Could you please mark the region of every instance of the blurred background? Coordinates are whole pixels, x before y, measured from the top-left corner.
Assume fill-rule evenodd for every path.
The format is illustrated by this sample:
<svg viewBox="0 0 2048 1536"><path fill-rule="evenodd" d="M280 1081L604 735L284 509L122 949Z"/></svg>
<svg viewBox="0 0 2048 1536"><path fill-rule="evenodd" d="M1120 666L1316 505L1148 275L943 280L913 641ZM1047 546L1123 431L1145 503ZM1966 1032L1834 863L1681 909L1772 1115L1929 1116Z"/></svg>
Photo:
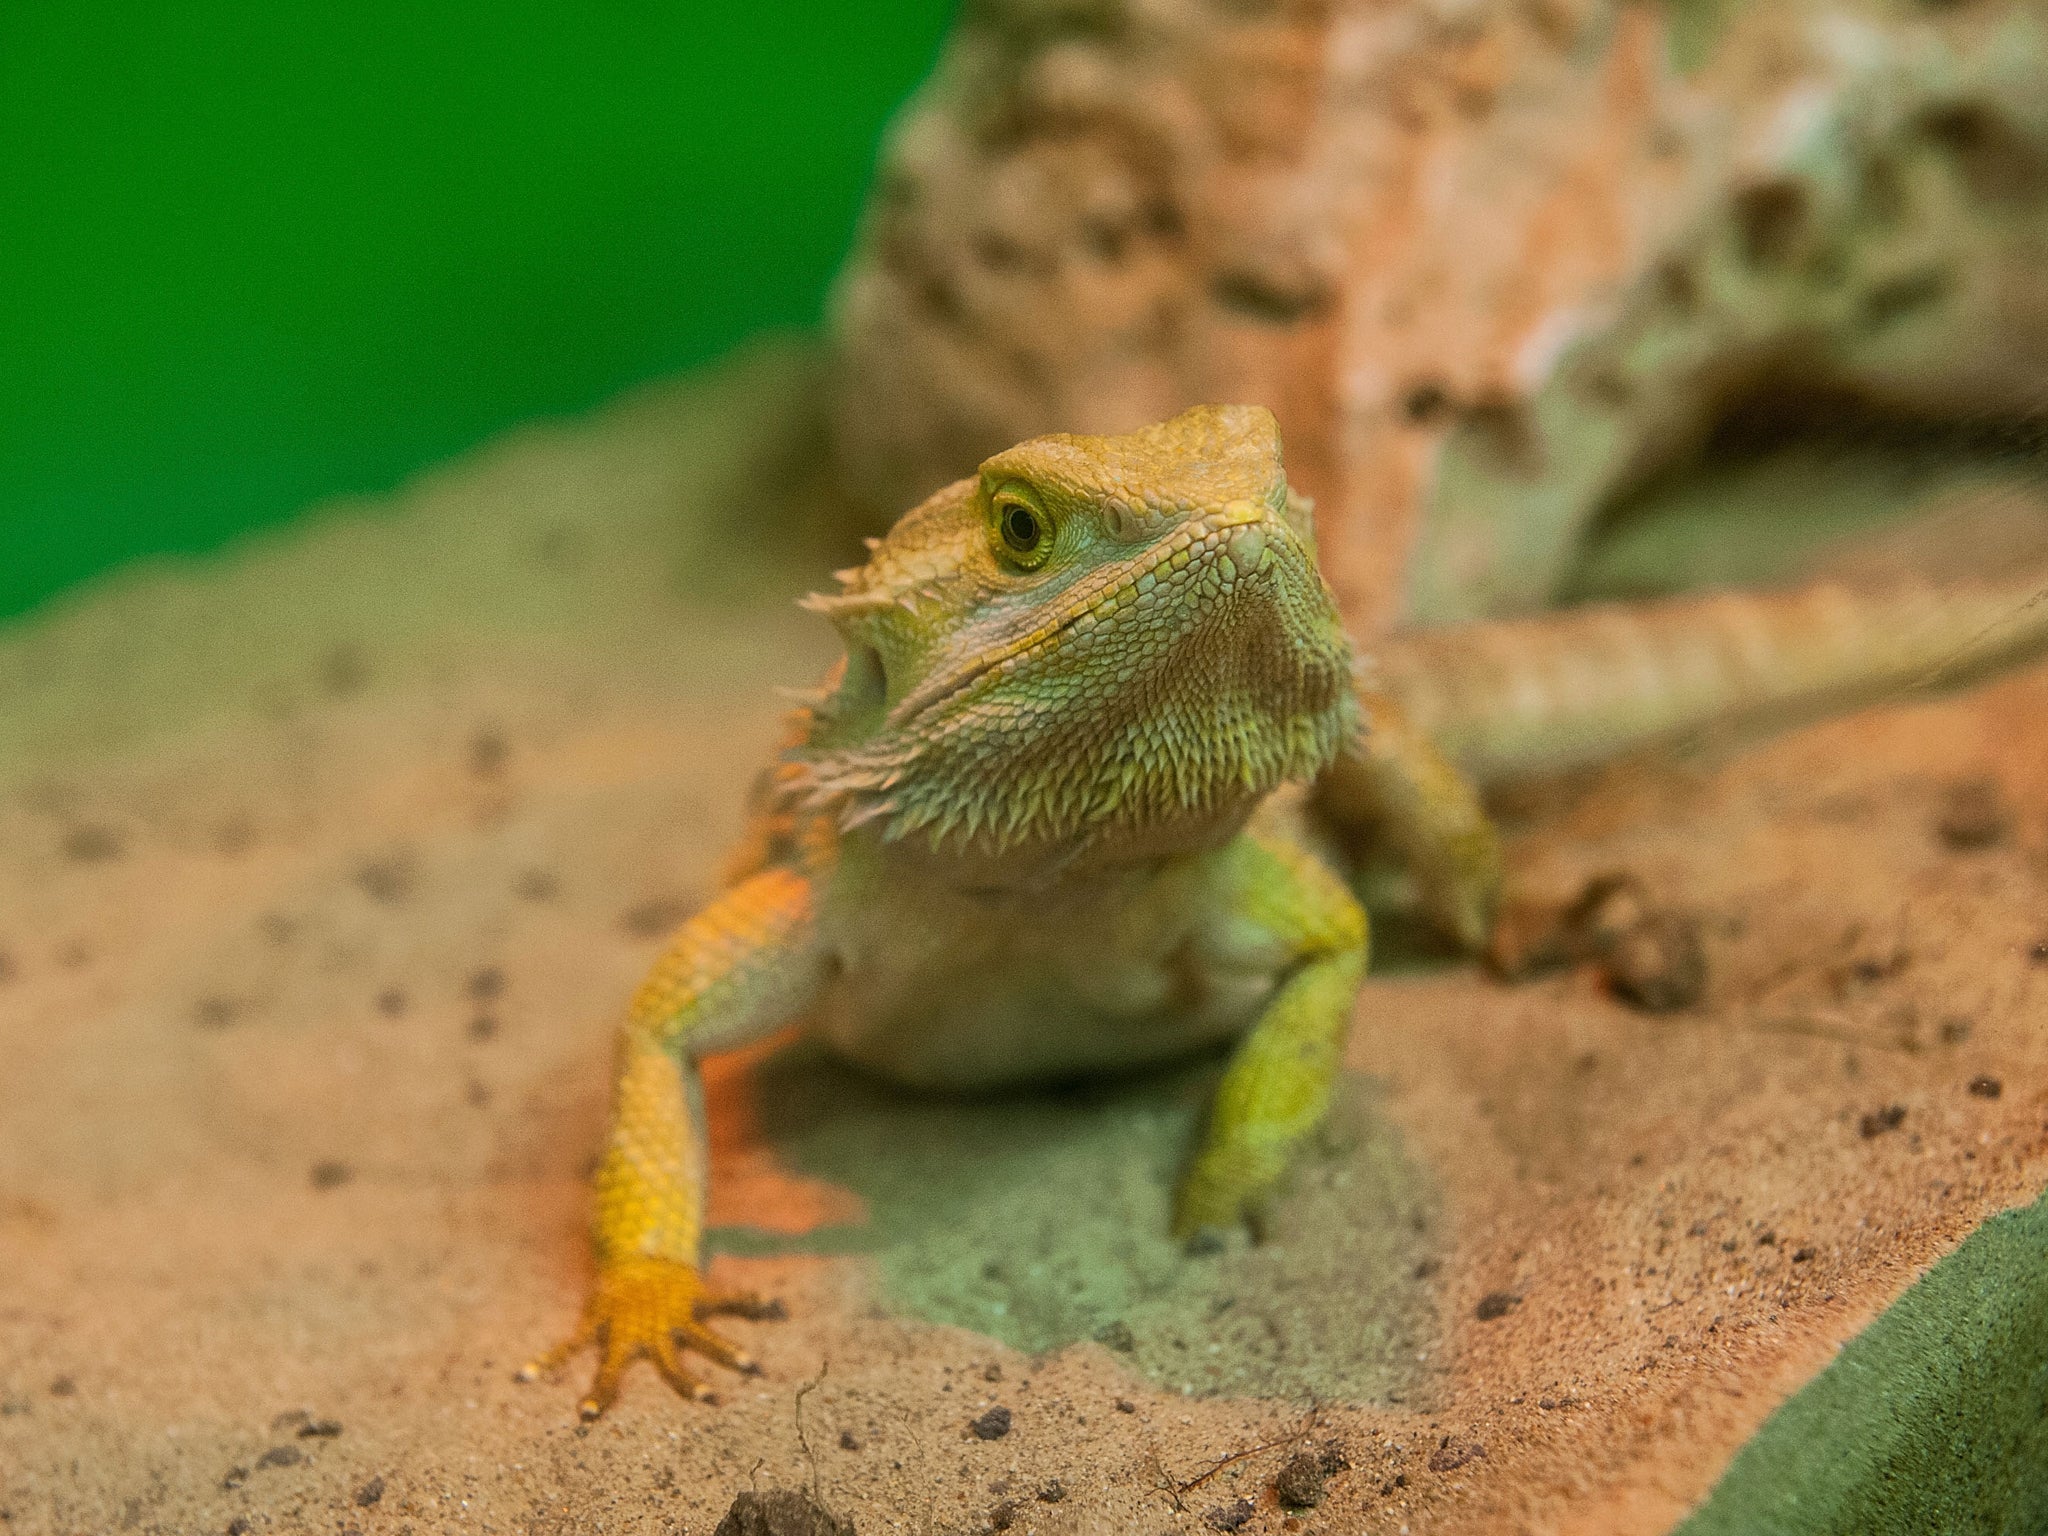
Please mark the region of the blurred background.
<svg viewBox="0 0 2048 1536"><path fill-rule="evenodd" d="M507 0L282 8L235 0L0 7L0 615L17 614L96 571L144 553L204 551L333 493L372 492L521 418L582 409L626 385L707 359L759 328L811 324L850 237L884 121L934 59L950 0L864 0L859 6L776 0L733 6Z"/></svg>

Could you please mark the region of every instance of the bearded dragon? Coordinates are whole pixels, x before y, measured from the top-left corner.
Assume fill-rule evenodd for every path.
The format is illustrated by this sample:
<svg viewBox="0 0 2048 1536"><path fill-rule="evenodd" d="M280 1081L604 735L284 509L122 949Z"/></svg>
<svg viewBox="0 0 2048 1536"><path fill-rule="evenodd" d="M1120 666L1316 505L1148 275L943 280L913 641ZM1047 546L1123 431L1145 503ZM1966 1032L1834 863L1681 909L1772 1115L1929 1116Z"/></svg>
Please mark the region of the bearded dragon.
<svg viewBox="0 0 2048 1536"><path fill-rule="evenodd" d="M708 1286L698 1268L707 1170L697 1060L801 1019L846 1059L906 1084L937 1089L985 1088L1130 1068L1236 1042L1172 1208L1175 1233L1191 1239L1256 1219L1325 1112L1368 961L1368 924L1330 830L1370 824L1413 873L1428 913L1468 950L1486 944L1502 863L1476 780L1611 751L1707 719L1910 680L1968 644L2001 658L2048 638L2040 603L2015 625L2013 588L1855 593L1826 584L1778 596L1717 596L1396 639L1362 670L1316 561L1311 505L1286 484L1275 420L1261 407L1201 407L1123 437L1045 436L1005 451L906 514L832 594L805 600L838 628L846 654L791 721L721 895L682 927L625 1010L609 1130L595 1178L595 1282L574 1333L520 1372L528 1380L594 1343L600 1360L582 1415L603 1413L631 1362L645 1355L678 1392L709 1398L684 1352L745 1372L754 1362L703 1320L761 1304Z"/></svg>

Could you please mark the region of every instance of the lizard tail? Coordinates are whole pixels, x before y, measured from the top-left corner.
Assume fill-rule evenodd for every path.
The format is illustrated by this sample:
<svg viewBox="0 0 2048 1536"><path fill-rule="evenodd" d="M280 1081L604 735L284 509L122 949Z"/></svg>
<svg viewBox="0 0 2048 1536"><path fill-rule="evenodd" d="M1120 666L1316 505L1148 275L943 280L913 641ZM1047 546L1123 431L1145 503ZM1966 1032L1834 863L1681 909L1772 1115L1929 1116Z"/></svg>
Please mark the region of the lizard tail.
<svg viewBox="0 0 2048 1536"><path fill-rule="evenodd" d="M1712 726L1750 729L1963 683L2048 648L2048 569L2001 576L1940 580L1902 575L1879 581L1822 580L1786 590L1721 592L1644 602L1593 605L1537 616L1409 632L1390 637L1378 652L1376 684L1402 705L1416 729L1480 784L1570 769Z"/></svg>

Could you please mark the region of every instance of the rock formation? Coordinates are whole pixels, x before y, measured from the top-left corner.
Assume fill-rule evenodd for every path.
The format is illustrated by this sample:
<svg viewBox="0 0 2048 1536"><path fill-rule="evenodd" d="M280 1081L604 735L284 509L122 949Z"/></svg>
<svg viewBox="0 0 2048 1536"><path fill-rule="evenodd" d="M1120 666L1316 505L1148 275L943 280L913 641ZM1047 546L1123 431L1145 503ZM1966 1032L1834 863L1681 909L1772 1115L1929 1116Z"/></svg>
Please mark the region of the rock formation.
<svg viewBox="0 0 2048 1536"><path fill-rule="evenodd" d="M1121 430L1202 399L1255 399L1279 413L1295 480L1319 500L1326 569L1360 627L1527 610L1574 591L1592 531L1625 525L1644 498L1726 439L1821 437L1982 470L2008 464L2042 415L2048 348L2048 31L2035 7L1854 3L1660 7L1597 0L983 0L967 6L938 69L892 131L863 233L837 293L836 449L847 488L881 520L1013 440L1044 430Z"/></svg>

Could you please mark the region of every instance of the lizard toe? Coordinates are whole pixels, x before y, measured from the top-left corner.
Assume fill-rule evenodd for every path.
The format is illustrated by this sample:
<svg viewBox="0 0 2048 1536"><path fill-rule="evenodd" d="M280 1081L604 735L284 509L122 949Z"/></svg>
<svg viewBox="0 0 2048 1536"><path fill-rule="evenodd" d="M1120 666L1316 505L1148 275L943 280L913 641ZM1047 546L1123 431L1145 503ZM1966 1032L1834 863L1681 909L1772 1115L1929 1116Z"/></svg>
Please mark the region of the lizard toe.
<svg viewBox="0 0 2048 1536"><path fill-rule="evenodd" d="M553 1369L594 1341L600 1356L591 1388L578 1406L584 1420L599 1418L616 1400L624 1374L637 1359L646 1358L677 1393L696 1401L715 1401L711 1388L691 1373L682 1362L686 1350L748 1375L760 1370L751 1356L697 1320L709 1301L726 1299L730 1293L709 1293L692 1265L670 1260L633 1257L601 1267L578 1328L569 1337L519 1371L519 1379L531 1380Z"/></svg>
<svg viewBox="0 0 2048 1536"><path fill-rule="evenodd" d="M763 1297L753 1291L713 1289L707 1286L699 1296L696 1307L697 1316L731 1315L753 1320L785 1320L789 1313L780 1299Z"/></svg>

